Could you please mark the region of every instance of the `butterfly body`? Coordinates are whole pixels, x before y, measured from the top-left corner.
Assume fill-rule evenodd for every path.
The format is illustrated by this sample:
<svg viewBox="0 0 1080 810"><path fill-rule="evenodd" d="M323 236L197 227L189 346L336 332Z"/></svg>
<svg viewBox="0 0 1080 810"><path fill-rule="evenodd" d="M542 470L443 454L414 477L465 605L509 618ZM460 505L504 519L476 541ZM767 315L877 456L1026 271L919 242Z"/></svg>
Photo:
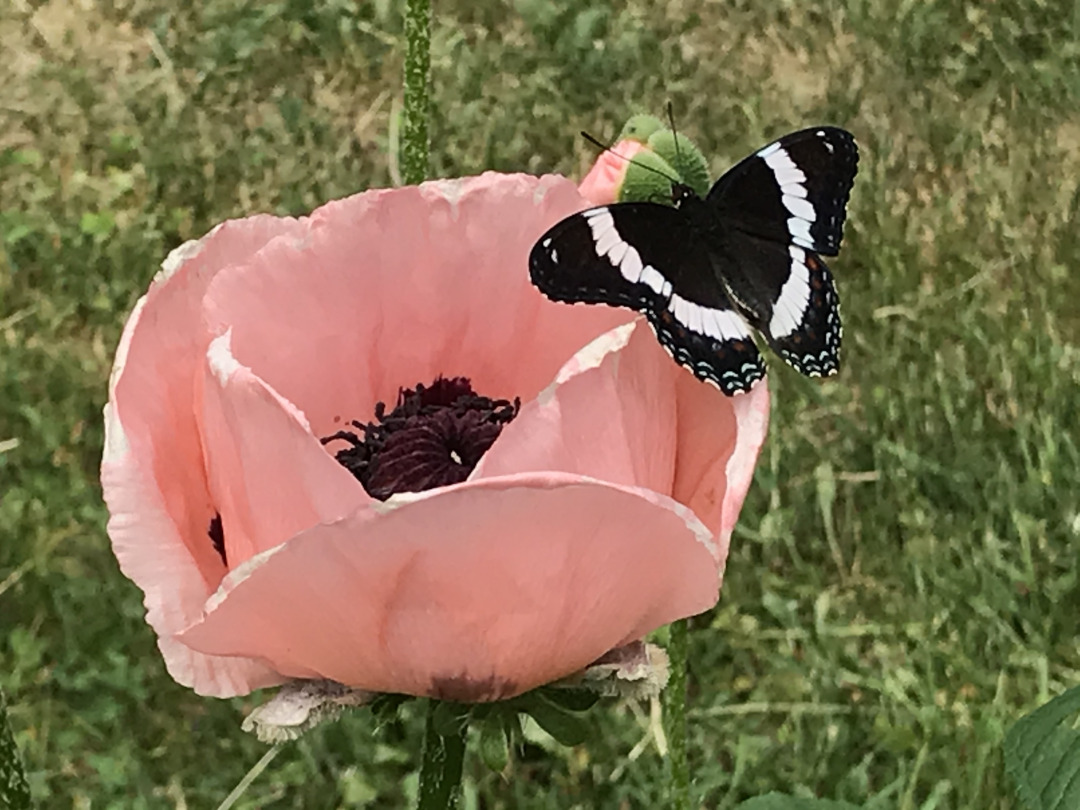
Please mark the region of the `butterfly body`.
<svg viewBox="0 0 1080 810"><path fill-rule="evenodd" d="M763 316L767 303L753 283L753 278L747 275L744 267L735 259L737 246L730 230L710 205L688 186L676 182L672 190L673 207L686 215L688 229L693 239L704 244L714 280L723 287L728 298L751 324L756 327Z"/></svg>
<svg viewBox="0 0 1080 810"><path fill-rule="evenodd" d="M672 206L646 202L630 202L592 208L562 220L539 239L530 256L531 281L552 300L630 307L645 313L660 342L677 361L730 396L746 391L765 375L765 367L752 337L755 329L787 363L808 376L826 376L837 371L841 336L838 299L830 271L818 254L835 255L839 248L846 202L856 170L857 152L853 138L842 129L820 127L788 135L749 156L720 178L704 199L683 183L672 182Z"/></svg>

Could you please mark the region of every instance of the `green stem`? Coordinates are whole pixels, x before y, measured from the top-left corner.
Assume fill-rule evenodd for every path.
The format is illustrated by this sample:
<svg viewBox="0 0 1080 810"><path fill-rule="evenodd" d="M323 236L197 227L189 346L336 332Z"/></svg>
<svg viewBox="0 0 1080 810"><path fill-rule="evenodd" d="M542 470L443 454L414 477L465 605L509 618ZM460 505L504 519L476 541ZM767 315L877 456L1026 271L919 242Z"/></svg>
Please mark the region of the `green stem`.
<svg viewBox="0 0 1080 810"><path fill-rule="evenodd" d="M468 717L467 713L458 715L455 722L446 723L445 706L437 722L436 713L440 711L440 703L431 699L428 703L419 784L419 795L417 810L450 810L456 806L461 792L461 782L466 741Z"/></svg>
<svg viewBox="0 0 1080 810"><path fill-rule="evenodd" d="M429 133L430 37L431 15L430 0L407 0L405 6L404 29L406 41L406 49L404 73L404 88L403 123L401 141L401 168L403 181L408 185L418 184L428 177L429 165Z"/></svg>
<svg viewBox="0 0 1080 810"><path fill-rule="evenodd" d="M219 805L217 810L228 810L241 798L248 788L277 755L282 749L283 744L279 743L270 748L263 756L248 772L224 800Z"/></svg>
<svg viewBox="0 0 1080 810"><path fill-rule="evenodd" d="M669 806L672 810L687 810L691 807L690 792L690 775L687 751L687 718L686 714L689 632L688 621L684 619L670 624L668 651L670 662L670 679L663 693L664 701L663 721L669 748L669 766L668 783Z"/></svg>
<svg viewBox="0 0 1080 810"><path fill-rule="evenodd" d="M0 808L10 808L10 810L29 810L31 806L31 795L11 728L8 722L6 706L6 699L2 690L0 690Z"/></svg>

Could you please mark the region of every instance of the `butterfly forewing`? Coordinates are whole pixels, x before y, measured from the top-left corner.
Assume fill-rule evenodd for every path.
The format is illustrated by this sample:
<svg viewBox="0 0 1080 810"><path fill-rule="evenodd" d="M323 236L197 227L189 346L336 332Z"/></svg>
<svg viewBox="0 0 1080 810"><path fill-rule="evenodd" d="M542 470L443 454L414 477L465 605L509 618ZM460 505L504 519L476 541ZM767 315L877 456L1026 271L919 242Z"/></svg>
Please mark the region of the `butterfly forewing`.
<svg viewBox="0 0 1080 810"><path fill-rule="evenodd" d="M650 203L628 203L590 209L560 222L539 239L529 256L531 281L552 300L627 306L646 314L659 340L676 361L729 395L748 390L766 372L745 320L734 310L725 292L717 282L706 246L696 238L684 215L672 208Z"/></svg>
<svg viewBox="0 0 1080 810"><path fill-rule="evenodd" d="M833 127L816 127L787 135L750 155L722 176L709 192L707 200L725 223L746 233L832 256L838 253L842 235L846 206L857 169L858 154L854 139L847 131Z"/></svg>
<svg viewBox="0 0 1080 810"><path fill-rule="evenodd" d="M636 209L665 209L661 206L645 203L635 203L616 206L592 208L564 219L545 233L532 248L529 261L531 282L552 300L574 303L597 303L628 307L642 311L661 304L665 279L654 272L645 272L653 246L644 246L630 255L627 249L615 249L624 242L616 230L612 210L620 210L620 216L635 221L648 220L648 211ZM640 268L634 264L634 256L638 257Z"/></svg>

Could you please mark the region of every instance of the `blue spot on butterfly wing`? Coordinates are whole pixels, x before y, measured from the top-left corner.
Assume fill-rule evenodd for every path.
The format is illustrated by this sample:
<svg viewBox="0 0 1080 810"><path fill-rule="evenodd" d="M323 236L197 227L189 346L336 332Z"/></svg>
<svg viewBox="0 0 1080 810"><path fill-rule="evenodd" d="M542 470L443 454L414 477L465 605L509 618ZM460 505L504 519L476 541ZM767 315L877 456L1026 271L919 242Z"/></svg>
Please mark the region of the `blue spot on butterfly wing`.
<svg viewBox="0 0 1080 810"><path fill-rule="evenodd" d="M729 340L717 340L711 337L699 334L685 327L667 309L648 312L648 320L661 345L675 361L692 372L700 380L712 384L728 396L749 391L755 384L765 376L765 365L753 341L749 339Z"/></svg>

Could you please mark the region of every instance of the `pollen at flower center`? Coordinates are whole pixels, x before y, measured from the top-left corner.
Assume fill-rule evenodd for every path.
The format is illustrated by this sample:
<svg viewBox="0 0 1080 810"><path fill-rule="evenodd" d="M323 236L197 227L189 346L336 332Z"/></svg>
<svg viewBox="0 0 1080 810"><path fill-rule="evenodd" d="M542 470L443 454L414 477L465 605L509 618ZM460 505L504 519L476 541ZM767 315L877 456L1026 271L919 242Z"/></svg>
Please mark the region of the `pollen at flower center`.
<svg viewBox="0 0 1080 810"><path fill-rule="evenodd" d="M321 440L325 444L337 440L348 442L349 446L335 453L335 458L358 479L372 497L383 500L398 492L415 492L464 481L507 424L518 414L521 400L494 400L476 394L466 377L445 378L439 377L429 386L418 384L414 389L400 389L395 408L387 414L384 402L375 406L375 420L367 423L356 421L351 423L359 432L341 431Z"/></svg>

